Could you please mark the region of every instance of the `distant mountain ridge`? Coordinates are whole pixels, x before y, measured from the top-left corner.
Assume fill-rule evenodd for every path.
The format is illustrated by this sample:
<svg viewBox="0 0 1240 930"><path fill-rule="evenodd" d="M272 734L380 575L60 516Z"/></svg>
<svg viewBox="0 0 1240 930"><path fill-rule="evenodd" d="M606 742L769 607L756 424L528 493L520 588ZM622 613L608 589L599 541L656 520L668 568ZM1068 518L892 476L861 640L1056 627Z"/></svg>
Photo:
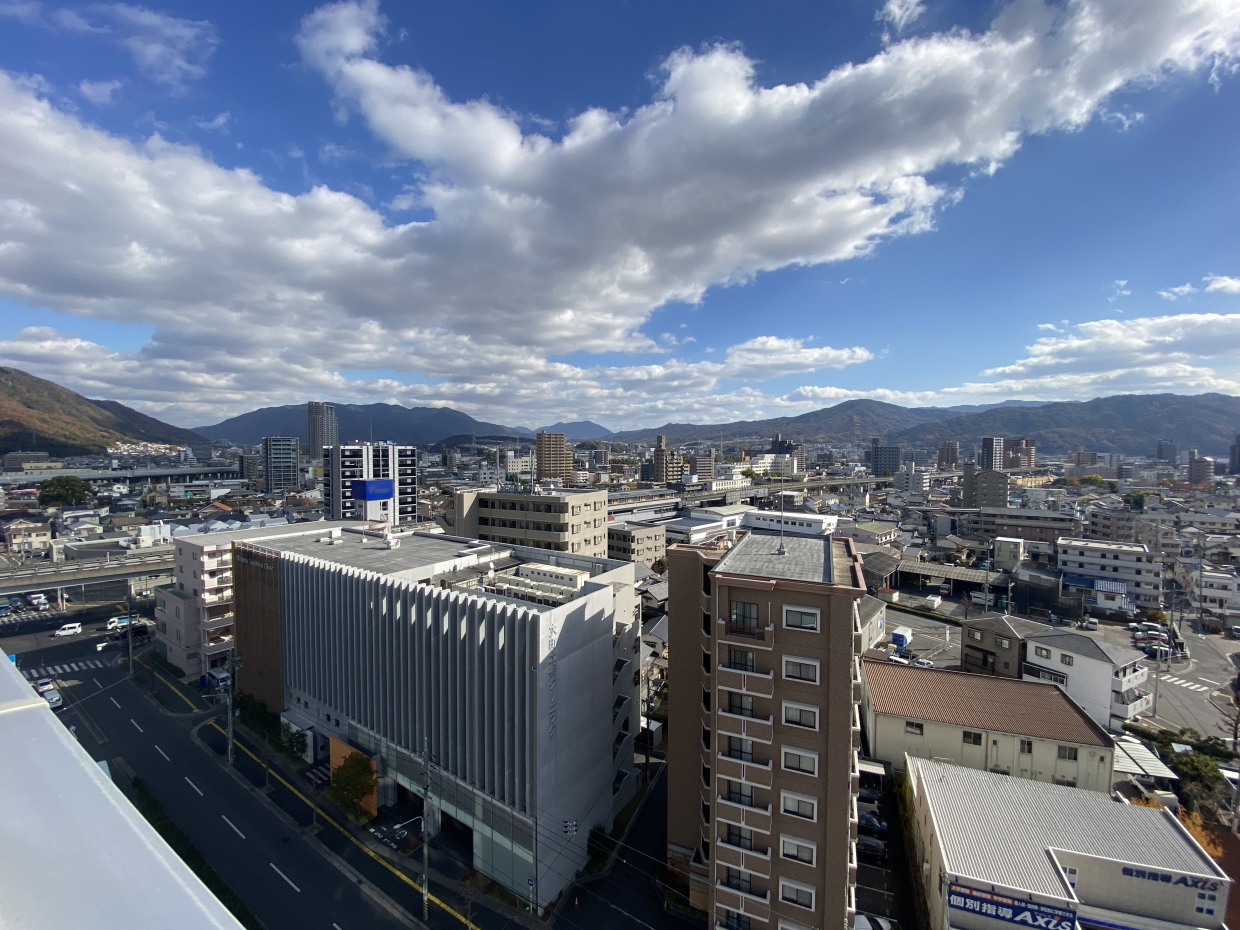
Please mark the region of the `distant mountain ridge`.
<svg viewBox="0 0 1240 930"><path fill-rule="evenodd" d="M0 454L12 451L46 452L53 457L101 454L118 442L146 442L185 445L204 441L204 437L191 431L168 424L114 401L88 399L57 384L17 369L0 367Z"/></svg>
<svg viewBox="0 0 1240 930"><path fill-rule="evenodd" d="M567 440L576 440L580 441L604 438L609 438L613 435L612 431L598 424L588 420L568 422L558 422L552 426L540 427L536 432L564 433Z"/></svg>

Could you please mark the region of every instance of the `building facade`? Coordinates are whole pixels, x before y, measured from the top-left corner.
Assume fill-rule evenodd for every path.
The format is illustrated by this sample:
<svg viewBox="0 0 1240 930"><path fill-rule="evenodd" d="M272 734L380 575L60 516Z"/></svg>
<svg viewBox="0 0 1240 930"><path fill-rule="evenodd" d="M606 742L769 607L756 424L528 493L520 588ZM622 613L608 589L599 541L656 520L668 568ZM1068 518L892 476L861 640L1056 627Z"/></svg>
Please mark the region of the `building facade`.
<svg viewBox="0 0 1240 930"><path fill-rule="evenodd" d="M959 466L960 460L959 441L945 441L940 443L938 451L938 468L942 471L953 470Z"/></svg>
<svg viewBox="0 0 1240 930"><path fill-rule="evenodd" d="M621 561L638 562L650 565L664 557L666 549L666 528L659 525L651 525L618 523L607 526L607 550L608 558Z"/></svg>
<svg viewBox="0 0 1240 930"><path fill-rule="evenodd" d="M565 489L541 493L463 489L455 493L456 532L471 538L596 557L606 557L608 545L608 492Z"/></svg>
<svg viewBox="0 0 1240 930"><path fill-rule="evenodd" d="M562 433L539 432L536 436L536 474L538 479L557 479L566 482L571 480L573 469L573 454L567 447L566 435Z"/></svg>
<svg viewBox="0 0 1240 930"><path fill-rule="evenodd" d="M357 443L348 445L337 444L321 451L323 458L323 491L324 507L329 519L378 521L393 524L415 521L417 517L417 447L392 445L384 443Z"/></svg>
<svg viewBox="0 0 1240 930"><path fill-rule="evenodd" d="M871 442L870 459L871 473L878 477L891 476L900 471L902 463L902 448L898 446L882 446L876 439Z"/></svg>
<svg viewBox="0 0 1240 930"><path fill-rule="evenodd" d="M1010 477L1004 472L992 469L985 469L978 471L972 464L966 464L963 469L962 484L963 506L967 508L1007 508L1011 483Z"/></svg>
<svg viewBox="0 0 1240 930"><path fill-rule="evenodd" d="M852 542L827 538L780 538L751 532L729 548L676 546L669 549L669 636L670 732L679 733L668 754L668 866L688 880L693 905L710 913L711 927L848 927L855 911L857 754L860 744L858 657L863 636L858 605L866 590L860 561Z"/></svg>
<svg viewBox="0 0 1240 930"><path fill-rule="evenodd" d="M1056 553L1060 569L1065 575L1119 583L1125 586L1127 597L1138 607L1148 609L1161 609L1163 589L1163 564L1161 555L1150 551L1149 547L1141 544L1063 536L1056 540Z"/></svg>
<svg viewBox="0 0 1240 930"><path fill-rule="evenodd" d="M271 495L281 495L291 490L296 490L300 485L298 464L299 448L299 440L294 437L267 437L262 440L261 446L264 474L264 491Z"/></svg>
<svg viewBox="0 0 1240 930"><path fill-rule="evenodd" d="M1005 440L1000 437L983 437L981 441L981 449L978 464L980 470L986 471L1003 469L1006 465L1005 448Z"/></svg>
<svg viewBox="0 0 1240 930"><path fill-rule="evenodd" d="M326 447L334 446L339 443L338 422L333 405L311 400L307 405L309 440L309 451L312 461L318 461L324 458Z"/></svg>

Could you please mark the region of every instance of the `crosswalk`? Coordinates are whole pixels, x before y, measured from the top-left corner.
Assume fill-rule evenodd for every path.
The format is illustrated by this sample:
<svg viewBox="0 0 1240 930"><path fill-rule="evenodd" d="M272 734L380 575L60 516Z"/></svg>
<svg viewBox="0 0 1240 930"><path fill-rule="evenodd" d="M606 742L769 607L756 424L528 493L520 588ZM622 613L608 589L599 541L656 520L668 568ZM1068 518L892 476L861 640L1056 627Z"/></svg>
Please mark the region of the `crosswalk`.
<svg viewBox="0 0 1240 930"><path fill-rule="evenodd" d="M1167 683L1176 685L1198 692L1211 690L1210 686L1166 675L1161 675L1160 680Z"/></svg>
<svg viewBox="0 0 1240 930"><path fill-rule="evenodd" d="M92 659L76 662L24 670L25 677L29 680L34 680L40 678L57 676L74 672L80 672L92 669L97 669L105 667L105 661L98 659Z"/></svg>
<svg viewBox="0 0 1240 930"><path fill-rule="evenodd" d="M305 775L315 784L316 788L321 787L329 783L331 779L330 772L330 763L324 762L319 765L305 771Z"/></svg>

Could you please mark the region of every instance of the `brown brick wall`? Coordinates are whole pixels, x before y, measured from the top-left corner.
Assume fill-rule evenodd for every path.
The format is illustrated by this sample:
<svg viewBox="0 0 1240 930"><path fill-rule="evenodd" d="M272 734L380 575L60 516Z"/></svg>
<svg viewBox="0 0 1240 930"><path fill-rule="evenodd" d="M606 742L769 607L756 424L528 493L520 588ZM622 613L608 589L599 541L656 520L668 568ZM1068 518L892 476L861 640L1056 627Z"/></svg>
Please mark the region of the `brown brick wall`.
<svg viewBox="0 0 1240 930"><path fill-rule="evenodd" d="M281 713L284 709L279 569L279 556L234 542L233 548L234 604L235 614L234 629L236 653L244 664L237 674L236 689L261 701L270 711Z"/></svg>

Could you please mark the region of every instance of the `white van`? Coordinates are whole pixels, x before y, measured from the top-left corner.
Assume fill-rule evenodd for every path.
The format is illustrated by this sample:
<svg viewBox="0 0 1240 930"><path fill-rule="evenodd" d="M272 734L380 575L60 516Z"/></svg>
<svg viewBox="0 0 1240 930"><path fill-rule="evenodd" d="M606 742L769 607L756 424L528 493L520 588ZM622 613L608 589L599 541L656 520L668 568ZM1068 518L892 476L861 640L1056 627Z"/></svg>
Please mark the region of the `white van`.
<svg viewBox="0 0 1240 930"><path fill-rule="evenodd" d="M110 618L105 625L105 630L110 631L123 630L127 628L130 622L130 618L125 616Z"/></svg>
<svg viewBox="0 0 1240 930"><path fill-rule="evenodd" d="M208 680L216 691L224 691L228 690L230 682L230 675L226 668L214 668L209 671L207 675Z"/></svg>
<svg viewBox="0 0 1240 930"><path fill-rule="evenodd" d="M82 624L79 622L72 622L63 625L55 631L51 636L55 637L70 636L82 633Z"/></svg>

